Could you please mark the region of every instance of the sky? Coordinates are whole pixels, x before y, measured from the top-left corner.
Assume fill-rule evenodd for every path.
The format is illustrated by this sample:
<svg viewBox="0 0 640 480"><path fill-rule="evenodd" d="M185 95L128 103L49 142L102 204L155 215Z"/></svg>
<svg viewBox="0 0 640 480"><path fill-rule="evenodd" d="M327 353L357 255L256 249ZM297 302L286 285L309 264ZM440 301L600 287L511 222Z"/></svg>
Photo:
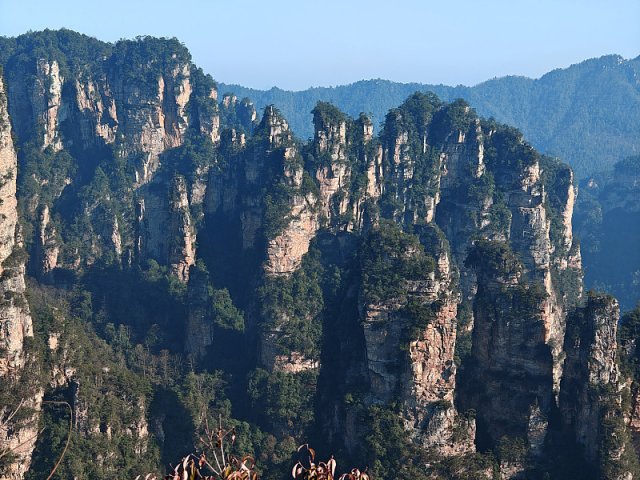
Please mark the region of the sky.
<svg viewBox="0 0 640 480"><path fill-rule="evenodd" d="M274 86L291 90L344 84L363 79L380 78L396 81L454 85L474 85L490 78L508 75L521 75L536 78L553 69L565 67L586 59L614 53L630 59L640 55L640 0L351 0L125 0L0 0L0 36L15 36L31 30L67 28L108 41L144 35L176 37L188 47L196 64L219 81L263 89Z"/></svg>

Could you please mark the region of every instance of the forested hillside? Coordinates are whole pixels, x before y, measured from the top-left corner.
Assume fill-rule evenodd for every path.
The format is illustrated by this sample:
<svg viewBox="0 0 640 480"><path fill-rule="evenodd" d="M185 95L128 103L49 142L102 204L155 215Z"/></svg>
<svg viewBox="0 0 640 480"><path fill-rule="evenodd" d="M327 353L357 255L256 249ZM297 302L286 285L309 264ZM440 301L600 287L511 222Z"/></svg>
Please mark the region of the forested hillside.
<svg viewBox="0 0 640 480"><path fill-rule="evenodd" d="M619 299L623 309L630 310L640 303L640 156L632 156L616 163L613 168L599 172L583 180L580 184L580 192L576 203L575 230L581 241L586 287L611 293Z"/></svg>

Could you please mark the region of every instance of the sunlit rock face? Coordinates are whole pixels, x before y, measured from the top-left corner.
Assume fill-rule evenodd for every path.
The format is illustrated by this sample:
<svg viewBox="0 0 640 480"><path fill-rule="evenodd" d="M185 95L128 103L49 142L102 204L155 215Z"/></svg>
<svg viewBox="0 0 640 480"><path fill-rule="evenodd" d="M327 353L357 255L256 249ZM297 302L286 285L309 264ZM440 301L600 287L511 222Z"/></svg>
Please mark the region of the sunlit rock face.
<svg viewBox="0 0 640 480"><path fill-rule="evenodd" d="M38 422L43 393L40 385L24 385L19 389L20 383L27 383L22 377L32 361L26 350L26 344L34 335L32 319L25 296L25 259L20 237L16 195L17 157L13 143L11 126L7 106L7 98L4 80L0 77L0 273L0 290L3 300L0 306L0 382L22 398L16 398L12 404L0 406L2 421L0 425L1 447L13 453L4 478L22 478L29 468L34 447L38 437ZM27 417L14 424L11 420L14 413L22 408L28 412ZM57 68L51 75L57 75Z"/></svg>

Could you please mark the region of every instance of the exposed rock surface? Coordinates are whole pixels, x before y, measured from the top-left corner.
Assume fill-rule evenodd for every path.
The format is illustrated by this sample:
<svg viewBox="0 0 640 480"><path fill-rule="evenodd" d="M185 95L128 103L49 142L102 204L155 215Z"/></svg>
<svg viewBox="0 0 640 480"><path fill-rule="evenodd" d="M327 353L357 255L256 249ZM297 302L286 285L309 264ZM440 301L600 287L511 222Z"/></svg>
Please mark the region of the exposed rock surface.
<svg viewBox="0 0 640 480"><path fill-rule="evenodd" d="M189 278L189 269L195 262L195 233L193 229L189 207L189 202L187 196L187 188L183 177L176 177L173 181L169 207L170 217L169 230L168 234L172 240L170 244L168 253L169 257L168 262L172 273L183 282L187 282Z"/></svg>
<svg viewBox="0 0 640 480"><path fill-rule="evenodd" d="M152 95L143 91L134 83L124 83L116 78L114 88L116 97L123 105L122 110L128 113L119 121L122 125L120 130L124 137L123 154L128 157L135 157L139 159L136 165L136 183L141 184L149 182L159 165L159 156L165 149L180 146L184 138L184 134L188 124L185 108L192 91L189 77L190 71L189 65L178 64L172 70L157 78L157 85Z"/></svg>
<svg viewBox="0 0 640 480"><path fill-rule="evenodd" d="M60 73L60 69L57 61L48 62L42 59L37 62L36 85L32 98L32 103L36 124L41 124L44 128L43 143L43 148L52 147L55 152L63 148L59 132L59 125L65 118L67 112L63 109L62 100L62 88L64 80Z"/></svg>
<svg viewBox="0 0 640 480"><path fill-rule="evenodd" d="M16 194L17 158L13 143L7 105L4 81L0 76L0 273L0 292L2 300L0 304L0 383L3 388L10 389L18 395L24 394L24 398L15 398L11 405L0 405L0 451L10 450L15 457L11 460L6 478L21 478L29 468L32 454L38 434L37 422L43 394L40 386L28 383L22 377L29 359L25 347L26 342L34 334L31 316L25 297L25 259L19 239L19 230ZM21 408L32 412L19 421L12 421L14 411L18 413Z"/></svg>
<svg viewBox="0 0 640 480"><path fill-rule="evenodd" d="M506 437L517 437L530 439L532 449L538 448L544 439L547 420L553 403L552 380L553 361L549 347L545 343L544 314L545 294L533 285L524 284L522 277L522 267L515 256L499 243L486 242L476 246L469 259L478 277L478 289L474 302L474 318L472 360L469 384L465 397L465 406L476 409L479 432L482 436L483 448Z"/></svg>
<svg viewBox="0 0 640 480"><path fill-rule="evenodd" d="M56 236L56 230L55 226L51 224L50 211L48 206L44 205L41 210L39 217L39 224L38 241L36 249L36 261L39 263L36 268L38 272L45 276L54 270L58 264L58 257L60 250Z"/></svg>
<svg viewBox="0 0 640 480"><path fill-rule="evenodd" d="M206 273L196 268L194 275L190 276L188 287L189 311L186 329L185 351L196 358L203 358L207 352L207 348L211 346L214 340L213 331L213 327L210 309L209 286L209 278Z"/></svg>

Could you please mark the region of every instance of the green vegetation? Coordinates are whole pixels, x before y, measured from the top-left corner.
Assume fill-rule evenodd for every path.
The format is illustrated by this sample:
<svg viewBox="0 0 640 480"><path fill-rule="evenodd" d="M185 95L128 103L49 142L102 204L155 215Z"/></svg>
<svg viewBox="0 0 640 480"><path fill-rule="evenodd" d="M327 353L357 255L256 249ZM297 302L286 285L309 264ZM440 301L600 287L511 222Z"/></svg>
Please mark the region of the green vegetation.
<svg viewBox="0 0 640 480"><path fill-rule="evenodd" d="M218 157L217 150L208 136L189 131L182 145L176 148L172 149L163 154L161 160L162 170L157 173L167 175L168 178L177 173L185 177L191 186L209 167L218 164Z"/></svg>
<svg viewBox="0 0 640 480"><path fill-rule="evenodd" d="M427 279L430 273L434 272L435 266L434 259L425 252L417 237L403 232L395 223L383 221L378 229L371 231L364 241L360 251L363 292L367 302L378 303L398 299L406 294L406 281Z"/></svg>
<svg viewBox="0 0 640 480"><path fill-rule="evenodd" d="M384 169L395 177L404 175L403 169L412 169L413 178L409 185L398 184L393 178L386 179L384 195L381 200L381 212L385 218L400 218L403 208L416 213L419 218L425 218L429 207L427 197L433 198L437 190L437 186L434 182L440 165L440 143L445 140L429 130L431 121L438 126L443 125L443 121L435 118L448 111L447 107L442 108L442 102L433 94L414 93L400 107L390 110L387 115L381 137L382 145L390 152L394 152L397 140L406 134L406 145L402 146L399 151L401 165L391 165L392 159L388 158ZM405 205L401 199L404 195L408 197ZM411 167L404 165L410 163ZM402 191L403 186L406 190Z"/></svg>
<svg viewBox="0 0 640 480"><path fill-rule="evenodd" d="M322 331L322 321L321 314L324 306L321 285L321 278L323 274L323 268L319 260L319 252L313 249L303 258L302 266L289 277L267 277L258 292L261 307L262 327L266 332L277 331L278 337L277 344L279 348L279 354L289 355L293 351L298 352L311 359L317 359L320 352L320 342Z"/></svg>
<svg viewBox="0 0 640 480"><path fill-rule="evenodd" d="M313 123L316 130L324 130L330 126L337 127L342 123L348 121L344 113L343 113L331 103L323 102L318 102L315 107L311 112L313 116Z"/></svg>
<svg viewBox="0 0 640 480"><path fill-rule="evenodd" d="M512 251L509 245L504 242L485 240L477 240L471 249L465 262L465 266L476 269L480 274L489 278L500 278L519 275L522 271L522 266L520 261Z"/></svg>
<svg viewBox="0 0 640 480"><path fill-rule="evenodd" d="M618 345L619 347L618 356L621 368L624 375L629 376L638 384L640 384L640 350L636 344L637 341L640 337L640 302L636 308L626 313L621 317L620 324L618 331Z"/></svg>
<svg viewBox="0 0 640 480"><path fill-rule="evenodd" d="M150 86L147 90L140 92L144 95L157 95L157 79L162 73L172 71L181 65L189 65L191 61L191 56L186 47L176 38L159 38L147 36L139 36L134 41L128 40L120 40L114 44L111 59L112 67L123 73L123 79L126 83Z"/></svg>
<svg viewBox="0 0 640 480"><path fill-rule="evenodd" d="M392 408L373 406L367 410L363 423L368 426L368 434L365 438L364 452L366 452L366 462L370 465L372 478L400 478L404 479L417 478L426 478L425 473L419 474L417 470L421 462L420 453L407 438L398 412Z"/></svg>
<svg viewBox="0 0 640 480"><path fill-rule="evenodd" d="M362 420L367 427L368 432L365 439L362 455L367 460L372 478L391 478L411 480L426 480L430 478L436 478L446 480L490 479L497 470L496 462L491 455L477 454L471 454L449 457L444 457L417 447L408 439L404 430L401 419L396 408L373 406L366 411L365 416Z"/></svg>
<svg viewBox="0 0 640 480"><path fill-rule="evenodd" d="M269 427L277 431L285 431L294 438L300 438L306 431L313 420L313 401L317 372L307 371L296 373L275 372L270 374L264 370L256 369L249 379L248 394L254 408L263 413Z"/></svg>
<svg viewBox="0 0 640 480"><path fill-rule="evenodd" d="M79 292L70 294L56 289L38 287L32 283L29 298L32 314L39 330L37 338L42 359L53 365L63 360L75 365L75 371L67 384L50 390L45 400L68 400L74 410L74 429L69 448L58 471L61 477L78 475L88 478L98 478L106 472L116 475L135 476L138 468L152 468L158 460L158 451L138 432L146 427L145 409L152 391L149 380L129 370L118 353L95 335L90 324L93 319L80 317L83 311L74 307L80 301ZM68 415L54 405L49 408L46 404L41 423L44 433L38 440L32 468L27 478L45 478L58 458L68 436ZM56 335L59 348L50 352L44 344L51 335ZM141 451L147 452L144 459L138 458Z"/></svg>
<svg viewBox="0 0 640 480"><path fill-rule="evenodd" d="M27 66L29 72L35 72L35 60L42 59L49 61L55 60L59 63L62 75L68 77L71 73L88 72L99 69L103 61L103 57L111 54L112 45L67 29L53 30L48 29L38 32L30 32L14 38L0 37L0 64L7 65L10 70L17 64Z"/></svg>
<svg viewBox="0 0 640 480"><path fill-rule="evenodd" d="M294 192L292 188L284 183L276 182L264 197L264 233L265 237L270 239L278 236L286 227L291 222L290 214L291 208L290 199Z"/></svg>
<svg viewBox="0 0 640 480"><path fill-rule="evenodd" d="M244 331L245 326L242 312L236 308L229 294L228 290L224 289L220 290L215 290L211 288L210 291L212 309L215 323L222 328L231 330Z"/></svg>
<svg viewBox="0 0 640 480"><path fill-rule="evenodd" d="M532 166L540 159L540 155L534 150L532 146L524 141L522 133L515 128L503 125L498 127L494 133L490 138L485 153L485 162L489 168L493 171L498 188L507 190L518 186L519 178L524 172L527 167Z"/></svg>

